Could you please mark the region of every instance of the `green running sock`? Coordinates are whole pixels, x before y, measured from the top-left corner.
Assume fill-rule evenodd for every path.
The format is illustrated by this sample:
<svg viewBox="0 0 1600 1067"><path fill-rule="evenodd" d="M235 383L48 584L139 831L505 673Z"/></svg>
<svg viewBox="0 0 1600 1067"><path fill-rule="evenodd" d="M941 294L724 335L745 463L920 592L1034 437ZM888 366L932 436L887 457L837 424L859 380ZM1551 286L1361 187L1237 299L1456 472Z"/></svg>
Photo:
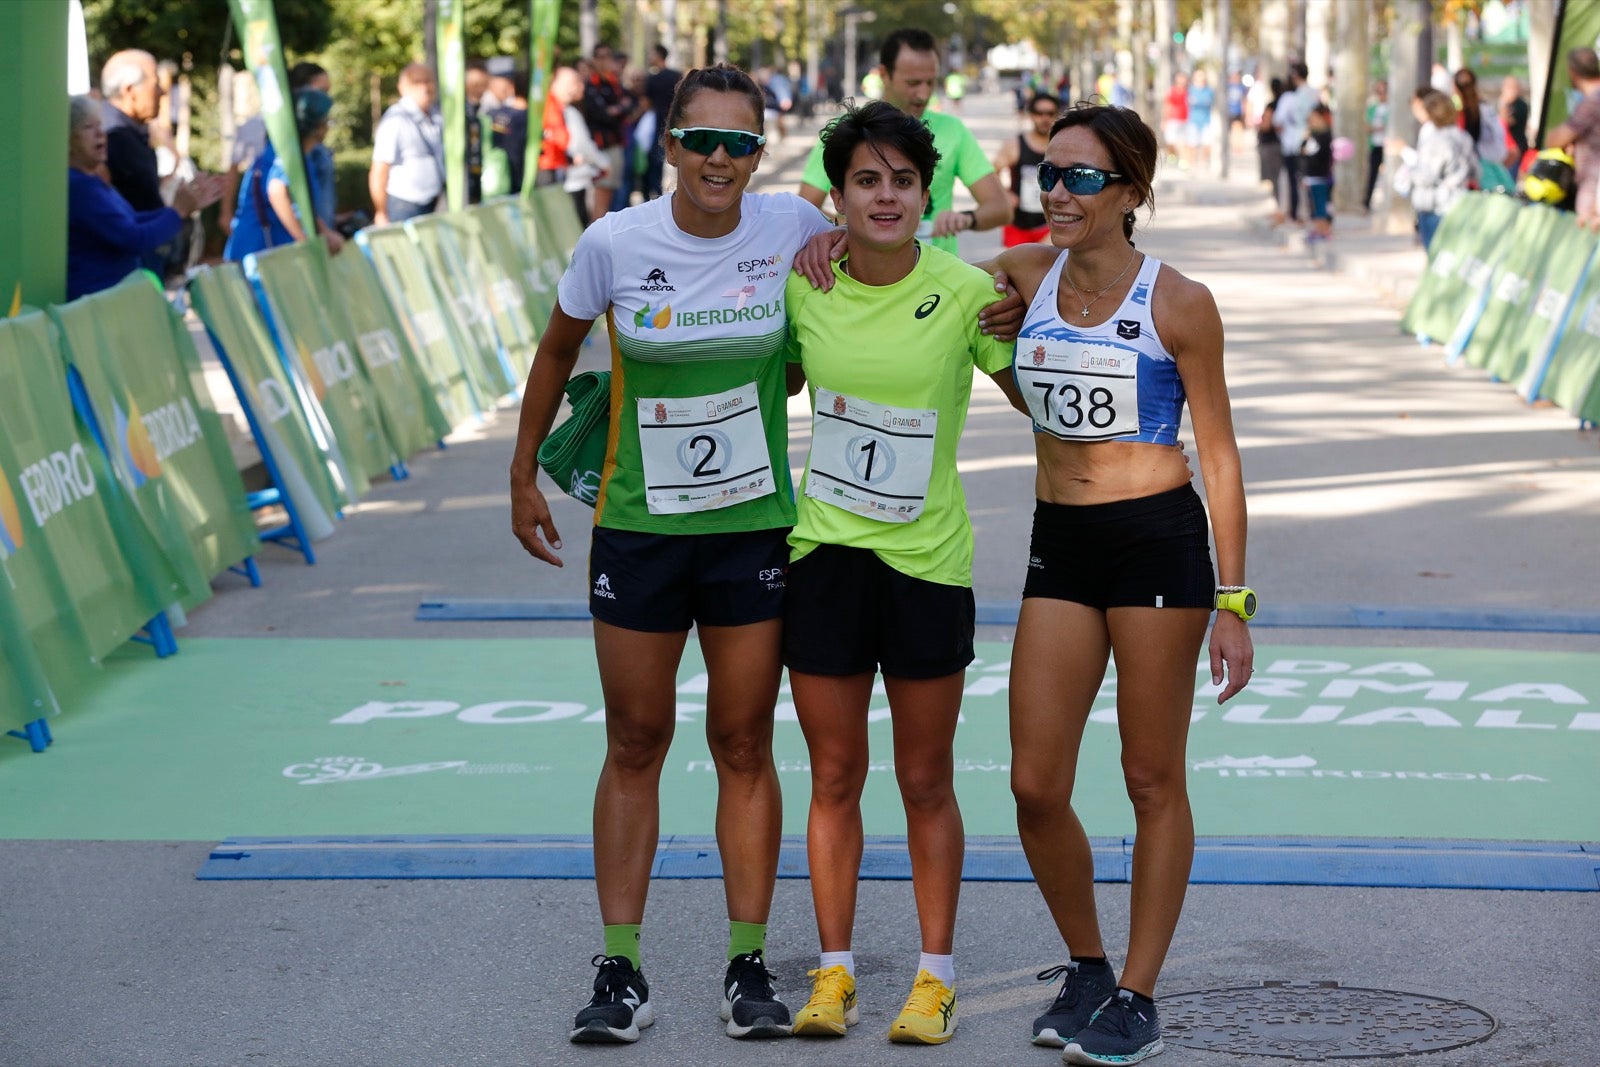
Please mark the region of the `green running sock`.
<svg viewBox="0 0 1600 1067"><path fill-rule="evenodd" d="M729 936L728 959L732 960L738 956L750 953L764 953L767 924L748 923L730 920L729 925Z"/></svg>
<svg viewBox="0 0 1600 1067"><path fill-rule="evenodd" d="M607 957L622 957L628 959L636 971L640 968L640 924L606 924L604 928L604 952Z"/></svg>

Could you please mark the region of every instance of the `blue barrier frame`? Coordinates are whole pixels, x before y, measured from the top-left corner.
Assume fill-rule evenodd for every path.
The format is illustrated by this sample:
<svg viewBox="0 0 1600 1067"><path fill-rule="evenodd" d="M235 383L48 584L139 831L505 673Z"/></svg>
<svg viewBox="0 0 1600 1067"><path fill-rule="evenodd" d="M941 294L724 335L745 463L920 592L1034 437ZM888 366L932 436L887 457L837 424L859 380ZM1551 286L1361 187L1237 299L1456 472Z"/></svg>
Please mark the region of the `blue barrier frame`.
<svg viewBox="0 0 1600 1067"><path fill-rule="evenodd" d="M115 474L106 440L90 402L86 387L76 367L69 365L66 370L67 385L73 406L84 421L95 443L105 458L111 474L109 492L119 495L124 491ZM132 636L131 640L150 645L159 659L178 653L178 646L166 611L162 610L149 620L141 632Z"/></svg>
<svg viewBox="0 0 1600 1067"><path fill-rule="evenodd" d="M50 730L46 719L42 718L27 722L21 730L6 730L6 736L18 738L28 742L32 751L36 753L43 753L49 745L53 743L53 736Z"/></svg>

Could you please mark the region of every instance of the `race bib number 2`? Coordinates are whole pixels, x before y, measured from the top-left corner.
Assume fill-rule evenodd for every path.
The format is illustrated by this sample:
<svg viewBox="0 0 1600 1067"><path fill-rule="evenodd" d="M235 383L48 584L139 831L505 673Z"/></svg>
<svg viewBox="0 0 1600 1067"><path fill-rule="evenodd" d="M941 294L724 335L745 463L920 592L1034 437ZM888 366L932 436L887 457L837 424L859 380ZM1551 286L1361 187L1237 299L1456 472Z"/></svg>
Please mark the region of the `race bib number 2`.
<svg viewBox="0 0 1600 1067"><path fill-rule="evenodd" d="M815 415L806 496L882 522L911 522L922 516L931 477L938 412L882 406L818 387L815 392Z"/></svg>
<svg viewBox="0 0 1600 1067"><path fill-rule="evenodd" d="M695 397L638 398L637 414L648 511L652 514L681 514L720 509L774 493L776 489L755 382L722 393Z"/></svg>

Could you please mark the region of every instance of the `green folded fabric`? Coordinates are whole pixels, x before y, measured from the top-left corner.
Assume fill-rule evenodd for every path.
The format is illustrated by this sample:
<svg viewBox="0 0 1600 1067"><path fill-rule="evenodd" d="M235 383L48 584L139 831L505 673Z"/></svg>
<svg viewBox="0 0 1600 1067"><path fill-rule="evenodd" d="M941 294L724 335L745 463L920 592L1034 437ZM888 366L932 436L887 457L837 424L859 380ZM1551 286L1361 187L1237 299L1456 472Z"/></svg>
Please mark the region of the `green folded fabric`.
<svg viewBox="0 0 1600 1067"><path fill-rule="evenodd" d="M569 417L554 429L538 450L537 459L540 466L559 487L573 498L593 506L597 502L609 431L609 405L611 372L590 372L575 375L566 385L565 390L571 410Z"/></svg>

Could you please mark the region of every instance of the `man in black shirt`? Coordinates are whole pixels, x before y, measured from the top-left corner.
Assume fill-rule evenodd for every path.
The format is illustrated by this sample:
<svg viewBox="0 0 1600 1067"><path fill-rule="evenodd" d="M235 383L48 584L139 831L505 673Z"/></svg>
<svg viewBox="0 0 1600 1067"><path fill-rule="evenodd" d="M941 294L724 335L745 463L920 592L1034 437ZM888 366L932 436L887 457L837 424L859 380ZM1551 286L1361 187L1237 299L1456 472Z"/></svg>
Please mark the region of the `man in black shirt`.
<svg viewBox="0 0 1600 1067"><path fill-rule="evenodd" d="M663 195L664 143L668 111L682 72L668 67L668 50L658 43L652 50L649 76L646 81L645 92L655 118L655 137L649 154L643 189L646 199L652 199Z"/></svg>
<svg viewBox="0 0 1600 1067"><path fill-rule="evenodd" d="M113 186L137 212L163 208L156 154L150 143L147 123L157 116L162 93L154 56L141 50L126 50L113 54L103 67L101 83L103 123L106 141L106 164Z"/></svg>

